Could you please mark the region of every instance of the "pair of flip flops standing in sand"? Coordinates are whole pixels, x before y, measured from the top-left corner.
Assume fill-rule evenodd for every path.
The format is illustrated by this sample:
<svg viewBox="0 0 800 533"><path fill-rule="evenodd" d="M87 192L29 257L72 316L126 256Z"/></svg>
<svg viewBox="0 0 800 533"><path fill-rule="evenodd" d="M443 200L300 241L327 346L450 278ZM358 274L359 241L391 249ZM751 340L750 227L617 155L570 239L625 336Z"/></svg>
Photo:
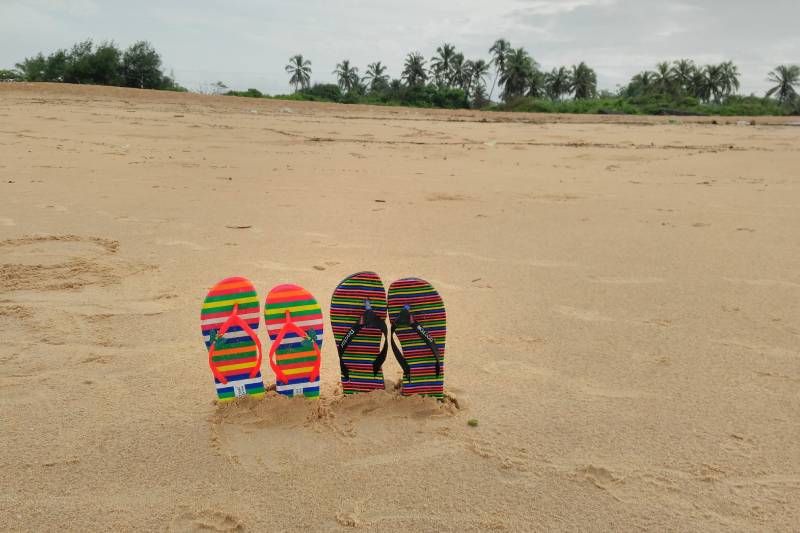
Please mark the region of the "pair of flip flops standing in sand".
<svg viewBox="0 0 800 533"><path fill-rule="evenodd" d="M443 378L446 331L446 315L442 298L430 283L418 278L405 278L392 283L387 293L379 276L372 272L360 272L345 278L335 289L331 299L330 319L337 347L343 392L350 394L385 388L382 366L390 346L402 370L401 393L405 395L420 394L443 398ZM262 313L256 290L250 281L241 277L232 277L219 282L208 293L201 309L201 328L220 403L244 396L259 398L265 394L265 384L261 373L262 345L257 334ZM266 297L263 314L270 343L268 363L276 377L276 392L289 396L319 397L320 388L320 367L324 325L322 311L315 298L299 285L283 284L273 288Z"/></svg>

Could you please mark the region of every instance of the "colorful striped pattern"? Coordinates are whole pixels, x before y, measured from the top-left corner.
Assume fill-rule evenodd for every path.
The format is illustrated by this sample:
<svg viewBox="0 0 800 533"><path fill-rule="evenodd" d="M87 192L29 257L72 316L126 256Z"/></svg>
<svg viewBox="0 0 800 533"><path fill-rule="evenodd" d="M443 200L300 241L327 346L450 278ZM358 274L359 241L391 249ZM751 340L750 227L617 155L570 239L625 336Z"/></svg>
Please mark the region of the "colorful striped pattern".
<svg viewBox="0 0 800 533"><path fill-rule="evenodd" d="M345 278L334 291L331 302L330 313L332 329L337 345L351 328L361 317L365 310L365 301L369 300L373 310L382 320L386 320L386 295L384 286L379 276L373 272L360 272ZM354 338L348 346L343 356L343 361L349 372L349 381L342 377L343 392L349 394L385 388L383 372L379 371L377 375L373 375L373 364L380 351L382 333L377 328L363 328Z"/></svg>
<svg viewBox="0 0 800 533"><path fill-rule="evenodd" d="M265 391L260 369L251 377L254 367L258 364L256 342L241 327L234 325L227 330L222 338L216 340L215 353L211 362L219 373L229 381L225 384L214 377L217 394L220 402L229 401L239 396L263 397ZM209 350L217 332L233 312L234 303L238 305L237 315L254 331L259 327L260 317L260 308L258 298L254 287L250 281L241 277L231 277L220 282L211 289L205 299L201 311L201 329L207 350Z"/></svg>
<svg viewBox="0 0 800 533"><path fill-rule="evenodd" d="M317 353L309 343L315 342L321 349L323 338L323 319L321 309L316 300L308 291L298 285L284 284L273 288L267 296L264 310L265 322L270 339L275 341L286 322L286 311L289 311L292 322L307 334L302 337L291 331L286 333L275 353L276 364L288 379L288 383L277 380L276 388L278 393L288 396L303 396L311 398L319 397L320 388L319 367L320 361ZM313 381L309 380L316 367L317 375Z"/></svg>
<svg viewBox="0 0 800 533"><path fill-rule="evenodd" d="M443 398L444 361L446 334L446 314L442 298L428 282L417 278L405 278L392 283L388 292L388 307L390 321L394 321L404 306L409 305L412 317L426 329L436 344L441 358L441 371L438 379L436 375L434 355L414 330L407 326L397 327L396 335L402 347L404 357L409 365L411 377L410 382L406 379L402 380L401 391L403 395L421 394Z"/></svg>

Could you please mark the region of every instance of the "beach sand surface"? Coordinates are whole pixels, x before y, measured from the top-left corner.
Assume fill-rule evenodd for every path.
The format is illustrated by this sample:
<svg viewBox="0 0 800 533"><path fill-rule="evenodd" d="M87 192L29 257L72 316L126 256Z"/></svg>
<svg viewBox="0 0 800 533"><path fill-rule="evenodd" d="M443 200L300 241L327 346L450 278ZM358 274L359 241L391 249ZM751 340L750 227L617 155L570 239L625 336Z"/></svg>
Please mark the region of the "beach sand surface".
<svg viewBox="0 0 800 533"><path fill-rule="evenodd" d="M790 531L800 524L800 129L779 118L722 118L557 116L350 106L43 84L2 84L0 92L0 530L426 531L530 530ZM199 329L199 309L207 290L222 277L241 275L254 280L262 300L273 285L290 282L307 287L327 311L332 290L343 277L359 270L376 270L387 284L406 275L426 278L441 292L447 306L446 401L400 397L394 389L402 373L390 354L385 365L389 391L342 398L334 342L326 323L321 400L287 399L270 392L264 400L218 407Z"/></svg>

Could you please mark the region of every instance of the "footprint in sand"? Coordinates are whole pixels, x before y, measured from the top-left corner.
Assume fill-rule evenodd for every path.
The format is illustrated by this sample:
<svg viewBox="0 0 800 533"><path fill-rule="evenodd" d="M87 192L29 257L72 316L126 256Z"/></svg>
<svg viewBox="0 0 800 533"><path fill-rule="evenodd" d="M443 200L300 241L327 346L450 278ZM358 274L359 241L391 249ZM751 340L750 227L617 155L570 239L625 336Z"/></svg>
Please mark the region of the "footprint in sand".
<svg viewBox="0 0 800 533"><path fill-rule="evenodd" d="M171 521L165 530L172 532L190 532L201 531L232 532L245 531L244 524L234 515L220 511L214 510L205 510L197 512L187 512L182 514Z"/></svg>
<svg viewBox="0 0 800 533"><path fill-rule="evenodd" d="M444 403L431 398L403 398L392 382L387 379L387 392L376 391L369 394L344 397L332 391L322 391L325 396L314 402L301 398L288 398L277 395L272 388L262 400L243 400L217 406L209 418L211 447L222 457L236 465L255 466L270 472L290 472L297 463L317 462L322 465L333 456L359 464L368 463L372 465L396 464L398 451L419 454L425 451L435 455L446 453L437 442L437 429L454 424L455 416L459 413L458 400L448 395ZM376 446L387 451L376 456L352 456L353 447ZM420 422L430 427L432 431L418 432ZM416 428L412 438L405 438L410 427ZM361 428L366 425L368 431L362 432ZM375 439L386 441L376 444Z"/></svg>
<svg viewBox="0 0 800 533"><path fill-rule="evenodd" d="M96 237L86 237L74 235L52 235L48 236L32 236L0 241L0 255L3 261L0 265L0 290L65 290L78 289L92 285L105 286L120 282L123 277L154 268L148 265L126 262L116 257L119 246L117 241Z"/></svg>
<svg viewBox="0 0 800 533"><path fill-rule="evenodd" d="M596 487L604 490L608 490L614 486L622 482L623 481L612 472L606 468L592 465L587 465L576 470L577 475L592 483Z"/></svg>

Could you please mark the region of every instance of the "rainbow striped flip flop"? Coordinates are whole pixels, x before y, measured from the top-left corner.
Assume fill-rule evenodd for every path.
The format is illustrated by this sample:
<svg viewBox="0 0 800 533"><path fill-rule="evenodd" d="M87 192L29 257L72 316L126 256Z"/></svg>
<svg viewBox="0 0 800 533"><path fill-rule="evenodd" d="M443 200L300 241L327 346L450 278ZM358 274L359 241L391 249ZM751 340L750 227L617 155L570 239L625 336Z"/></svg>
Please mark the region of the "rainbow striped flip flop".
<svg viewBox="0 0 800 533"><path fill-rule="evenodd" d="M264 311L266 328L272 343L269 356L270 365L277 378L276 391L287 396L304 396L310 398L318 398L320 390L320 377L321 349L323 338L323 319L321 309L314 297L305 289L297 285L283 284L273 288L267 296Z"/></svg>
<svg viewBox="0 0 800 533"><path fill-rule="evenodd" d="M388 292L388 307L391 324L391 343L393 351L404 372L401 388L402 395L420 394L443 398L444 362L446 331L446 314L443 300L437 291L426 281L416 278L405 278L392 283ZM396 334L402 348L398 347L393 339Z"/></svg>
<svg viewBox="0 0 800 533"><path fill-rule="evenodd" d="M216 284L209 292L204 301L201 311L201 329L208 353L208 360L214 379L219 402L226 402L238 397L248 396L258 398L263 397L265 390L260 370L262 354L261 344L255 331L259 327L260 317L259 301L254 287L250 281L241 277L230 277Z"/></svg>
<svg viewBox="0 0 800 533"><path fill-rule="evenodd" d="M339 355L342 385L344 394L351 394L385 388L382 367L388 347L388 341L381 347L381 337L388 337L386 323L386 293L380 277L375 272L359 272L344 279L337 287L332 296L330 311L331 324Z"/></svg>

